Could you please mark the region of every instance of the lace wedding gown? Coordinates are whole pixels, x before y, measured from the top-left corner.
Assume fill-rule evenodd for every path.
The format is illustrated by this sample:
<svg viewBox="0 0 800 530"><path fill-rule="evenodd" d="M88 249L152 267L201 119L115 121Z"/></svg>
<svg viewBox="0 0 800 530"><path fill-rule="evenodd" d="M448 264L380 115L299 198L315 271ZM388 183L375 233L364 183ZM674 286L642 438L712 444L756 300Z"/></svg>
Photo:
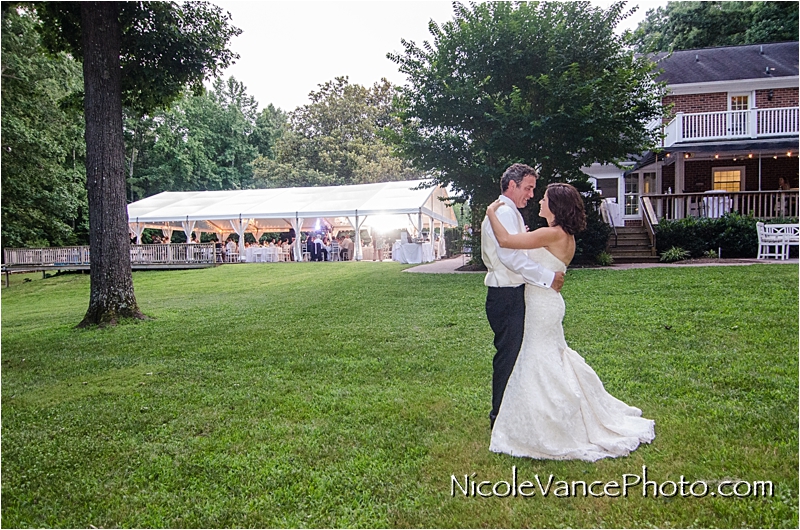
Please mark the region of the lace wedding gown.
<svg viewBox="0 0 800 530"><path fill-rule="evenodd" d="M590 461L627 455L643 442L648 443L655 438L654 421L641 417L641 410L627 405L608 393L597 375L578 353L568 347L565 341L562 325L565 308L563 298L555 290L525 285L526 312L525 319L525 334L519 355L509 381L492 431L490 451L516 456L558 460L577 459ZM566 265L547 250L542 248L529 251L531 258L550 270L565 272Z"/></svg>

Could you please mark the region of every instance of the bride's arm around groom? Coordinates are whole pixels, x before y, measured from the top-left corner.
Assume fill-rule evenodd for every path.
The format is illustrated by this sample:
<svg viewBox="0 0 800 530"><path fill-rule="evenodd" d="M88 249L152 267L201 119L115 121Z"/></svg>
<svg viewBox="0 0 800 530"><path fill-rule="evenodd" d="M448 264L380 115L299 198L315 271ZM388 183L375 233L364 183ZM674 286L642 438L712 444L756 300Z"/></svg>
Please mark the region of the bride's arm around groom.
<svg viewBox="0 0 800 530"><path fill-rule="evenodd" d="M517 286L527 283L559 291L563 285L564 275L560 272L554 272L545 268L528 256L523 247L513 248L501 247L487 215L484 220L481 227L482 239L481 247L483 260L487 267L487 275L484 282L487 287L500 287ZM509 234L520 234L526 232L524 222L515 202L505 195L501 195L498 200L503 203L495 212L497 218Z"/></svg>

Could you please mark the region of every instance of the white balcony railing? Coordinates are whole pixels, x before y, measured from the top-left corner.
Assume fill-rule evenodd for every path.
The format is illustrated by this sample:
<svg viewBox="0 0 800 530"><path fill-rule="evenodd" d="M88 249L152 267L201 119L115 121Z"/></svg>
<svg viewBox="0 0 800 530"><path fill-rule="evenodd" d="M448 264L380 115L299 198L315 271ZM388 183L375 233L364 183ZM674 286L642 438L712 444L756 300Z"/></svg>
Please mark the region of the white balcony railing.
<svg viewBox="0 0 800 530"><path fill-rule="evenodd" d="M741 111L731 111L700 113L677 113L674 119L668 123L665 129L664 147L669 147L679 142L694 141L747 138L761 138L794 134L798 134L798 107L786 107L782 108L756 109Z"/></svg>

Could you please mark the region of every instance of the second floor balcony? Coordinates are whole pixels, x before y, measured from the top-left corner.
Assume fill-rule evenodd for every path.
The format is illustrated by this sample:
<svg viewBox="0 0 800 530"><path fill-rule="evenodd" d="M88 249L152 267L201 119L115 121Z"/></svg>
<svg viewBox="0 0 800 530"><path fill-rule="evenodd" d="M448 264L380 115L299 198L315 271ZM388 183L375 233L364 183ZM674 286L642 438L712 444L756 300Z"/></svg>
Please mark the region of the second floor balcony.
<svg viewBox="0 0 800 530"><path fill-rule="evenodd" d="M798 107L784 107L782 108L760 108L741 111L730 111L699 113L677 113L673 120L666 125L665 132L664 147L669 147L682 142L713 140L763 138L785 136L798 134Z"/></svg>

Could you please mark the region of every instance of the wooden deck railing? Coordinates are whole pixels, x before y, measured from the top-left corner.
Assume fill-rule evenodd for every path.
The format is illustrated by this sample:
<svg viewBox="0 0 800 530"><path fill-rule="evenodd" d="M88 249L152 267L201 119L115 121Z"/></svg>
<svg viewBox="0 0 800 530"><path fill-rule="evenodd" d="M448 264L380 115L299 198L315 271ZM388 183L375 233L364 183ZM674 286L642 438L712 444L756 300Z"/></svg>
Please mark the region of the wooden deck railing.
<svg viewBox="0 0 800 530"><path fill-rule="evenodd" d="M720 192L647 195L658 219L674 220L689 217L720 217L726 213L736 212L742 215L750 215L759 219L767 219L791 217L798 217L798 190L782 191Z"/></svg>
<svg viewBox="0 0 800 530"><path fill-rule="evenodd" d="M165 264L169 265L214 263L218 262L215 252L215 247L212 242L202 244L174 244L130 245L130 254L132 265ZM90 251L88 246L37 248L5 248L3 255L3 266L55 267L86 266L90 265Z"/></svg>

